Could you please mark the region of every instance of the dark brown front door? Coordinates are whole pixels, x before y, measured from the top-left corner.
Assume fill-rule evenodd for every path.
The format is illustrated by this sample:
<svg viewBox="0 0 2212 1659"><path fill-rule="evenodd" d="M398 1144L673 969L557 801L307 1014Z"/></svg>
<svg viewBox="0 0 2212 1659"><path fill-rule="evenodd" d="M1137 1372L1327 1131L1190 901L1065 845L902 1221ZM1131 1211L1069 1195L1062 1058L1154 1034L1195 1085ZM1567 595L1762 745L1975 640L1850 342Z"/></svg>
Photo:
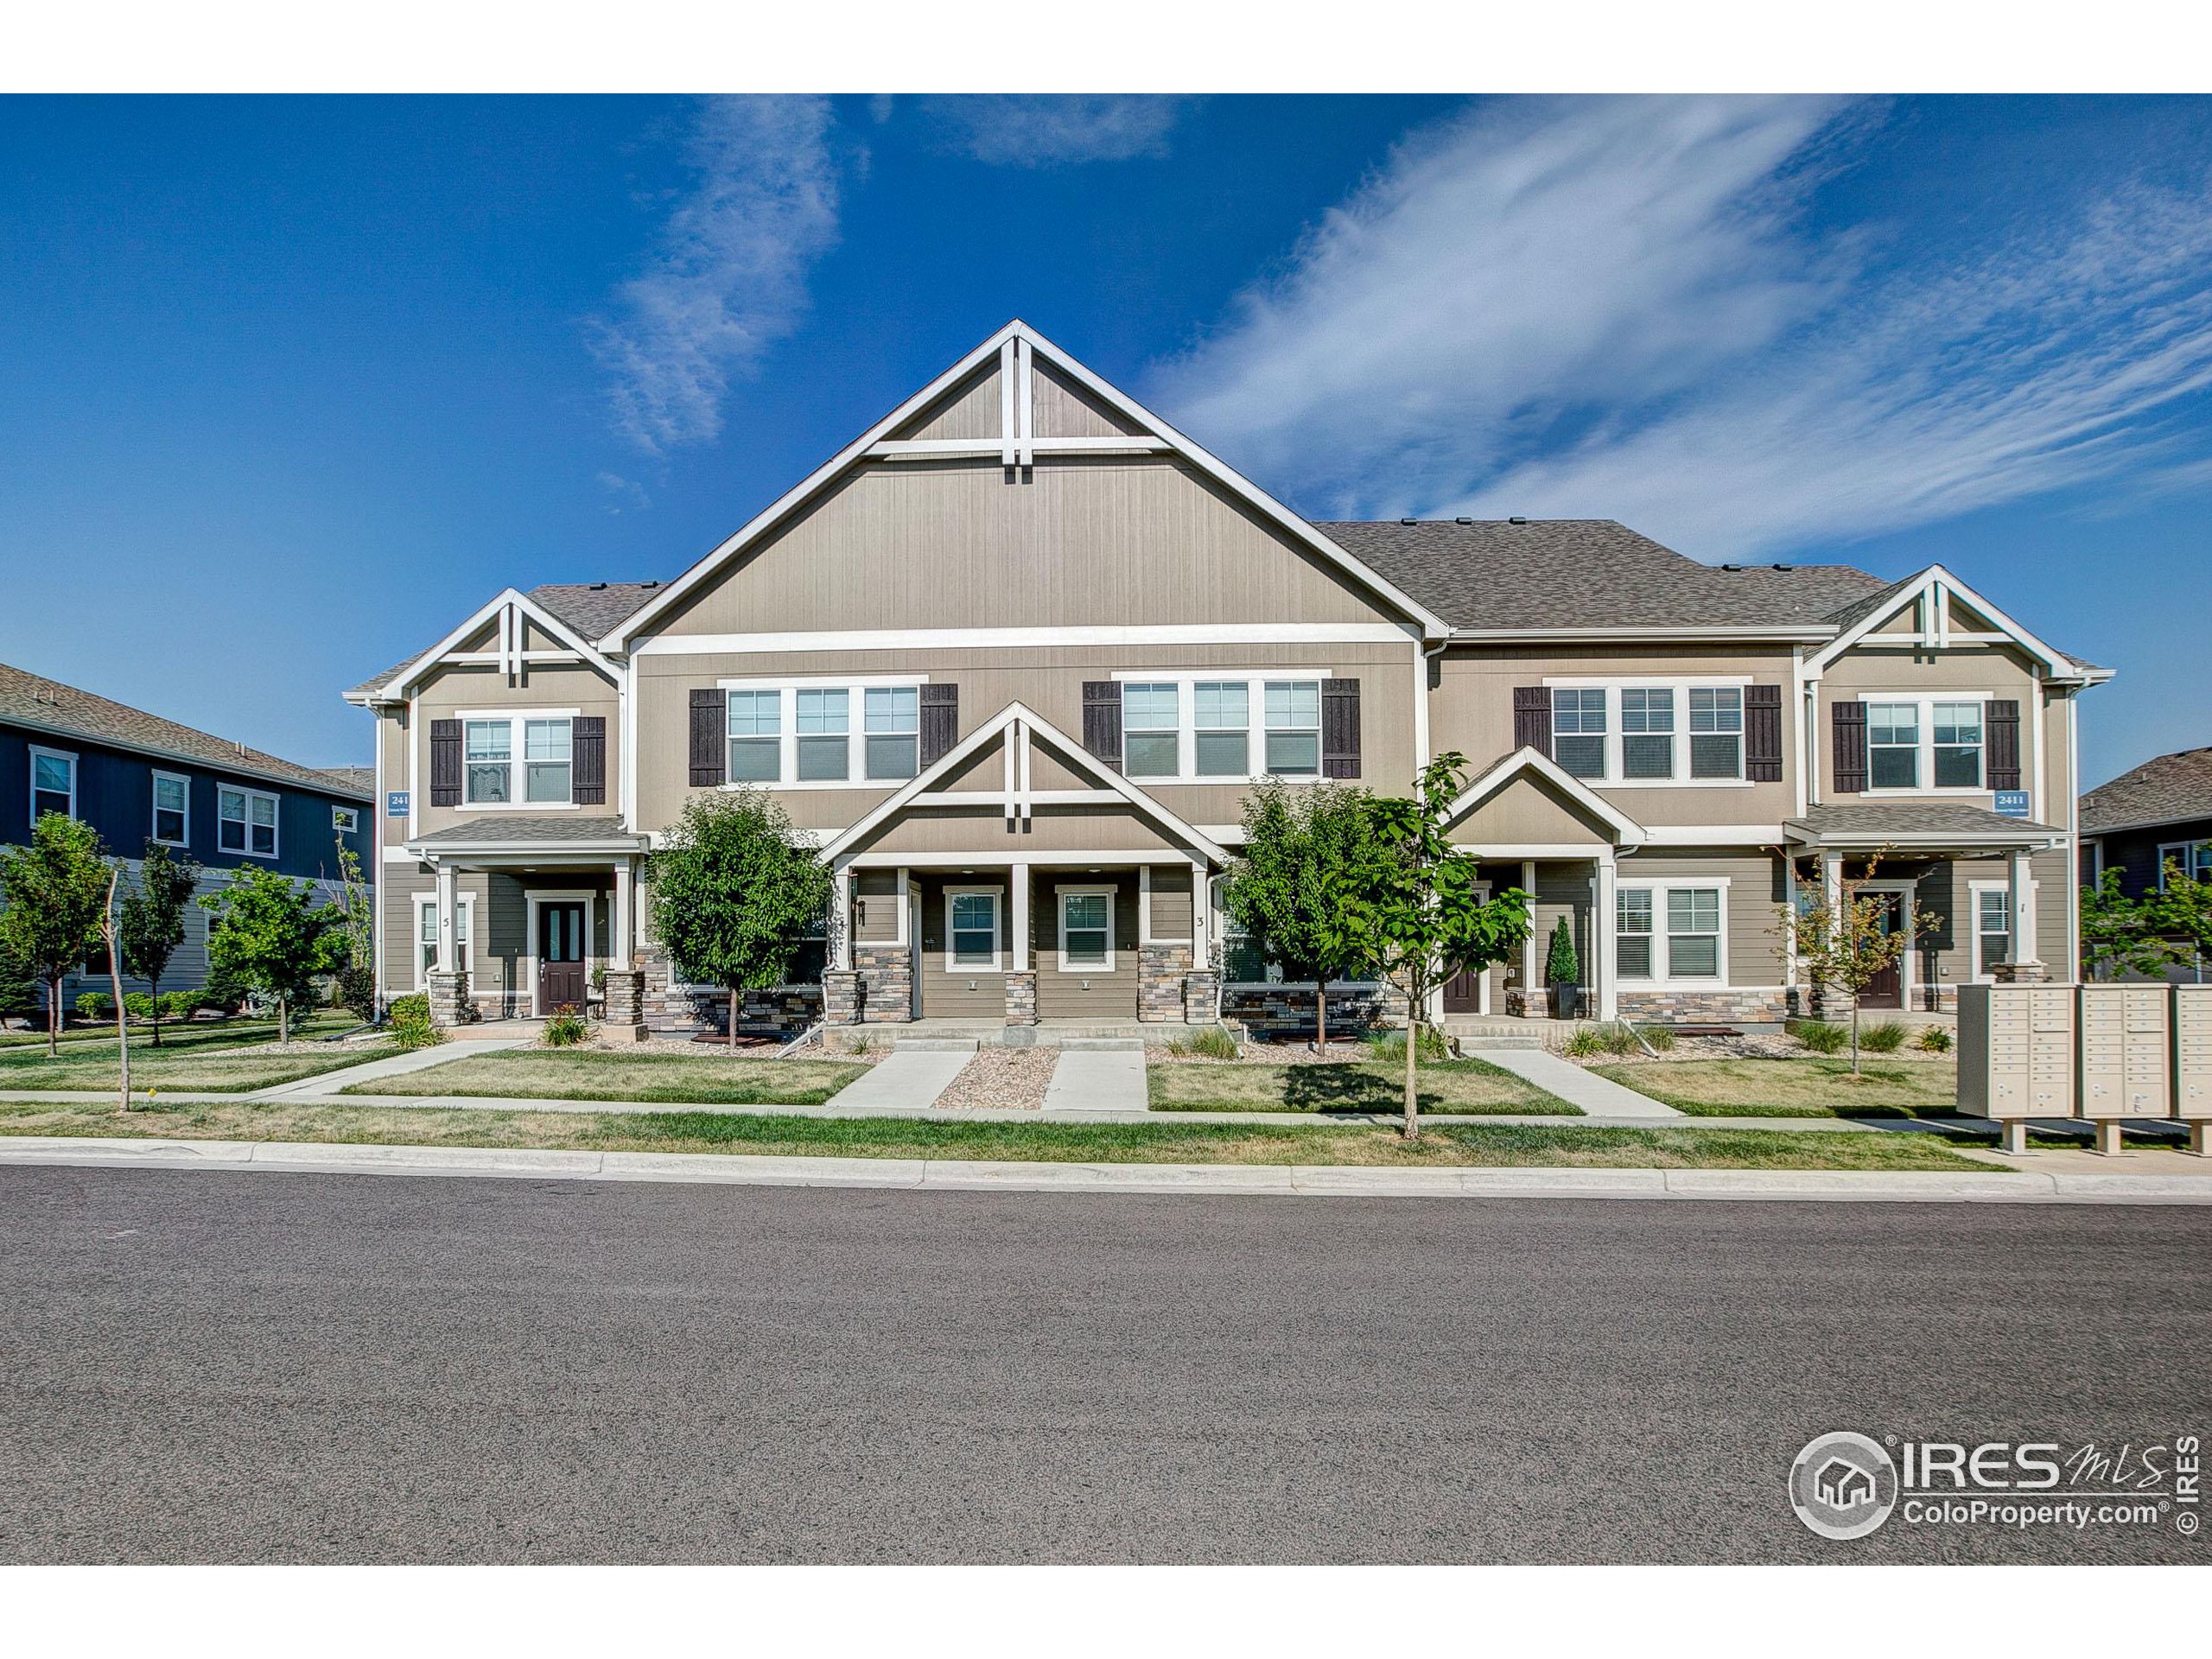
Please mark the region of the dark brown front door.
<svg viewBox="0 0 2212 1659"><path fill-rule="evenodd" d="M568 1006L582 1011L585 1004L587 982L584 932L585 906L579 901L542 904L537 910L538 1012L549 1015Z"/></svg>
<svg viewBox="0 0 2212 1659"><path fill-rule="evenodd" d="M1902 959L1889 965L1868 982L1859 1001L1861 1007L1866 1008L1903 1009ZM1868 895L1882 902L1879 923L1884 933L1893 933L1902 925L1904 894L1892 892Z"/></svg>
<svg viewBox="0 0 2212 1659"><path fill-rule="evenodd" d="M1472 1014L1479 1011L1479 984L1483 970L1462 970L1447 981L1443 989L1443 1010L1448 1014Z"/></svg>

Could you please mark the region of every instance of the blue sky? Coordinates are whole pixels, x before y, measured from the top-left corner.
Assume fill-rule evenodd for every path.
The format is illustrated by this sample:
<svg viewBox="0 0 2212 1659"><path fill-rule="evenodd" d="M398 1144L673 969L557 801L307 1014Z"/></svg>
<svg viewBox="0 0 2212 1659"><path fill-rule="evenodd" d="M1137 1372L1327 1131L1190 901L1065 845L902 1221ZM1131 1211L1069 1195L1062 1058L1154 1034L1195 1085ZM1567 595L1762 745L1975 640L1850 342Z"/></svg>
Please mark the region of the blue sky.
<svg viewBox="0 0 2212 1659"><path fill-rule="evenodd" d="M2122 671L2085 705L2084 770L2093 783L2158 752L2212 741L2206 588L2212 477L2212 103L2171 99L1604 100L1230 98L1204 99L7 99L0 118L0 658L309 762L365 760L368 725L339 690L420 646L507 582L671 576L1004 320L1018 314L1313 516L1615 516L1700 558L1842 558L1891 575L1942 559L2061 646Z"/></svg>

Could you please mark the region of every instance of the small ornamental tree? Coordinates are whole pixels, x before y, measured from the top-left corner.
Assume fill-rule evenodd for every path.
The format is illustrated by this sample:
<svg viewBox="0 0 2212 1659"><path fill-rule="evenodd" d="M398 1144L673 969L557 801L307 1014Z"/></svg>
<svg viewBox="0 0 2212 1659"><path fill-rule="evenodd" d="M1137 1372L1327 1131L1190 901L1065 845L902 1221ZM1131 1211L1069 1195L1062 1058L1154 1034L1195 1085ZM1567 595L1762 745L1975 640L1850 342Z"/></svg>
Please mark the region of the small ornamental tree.
<svg viewBox="0 0 2212 1659"><path fill-rule="evenodd" d="M0 949L27 968L45 986L49 1057L58 1053L62 981L82 963L97 942L111 874L99 835L87 825L60 813L42 814L34 825L30 847L0 849Z"/></svg>
<svg viewBox="0 0 2212 1659"><path fill-rule="evenodd" d="M728 1044L735 1047L741 992L784 983L804 941L831 918L834 878L815 847L795 830L781 804L755 790L693 798L661 846L647 859L650 928L679 975L694 982L719 985L728 993Z"/></svg>
<svg viewBox="0 0 2212 1659"><path fill-rule="evenodd" d="M186 911L201 875L201 867L188 854L175 856L166 846L149 840L136 886L123 894L118 925L120 960L130 976L147 980L153 1000L153 1044L161 1045L161 980L186 933Z"/></svg>
<svg viewBox="0 0 2212 1659"><path fill-rule="evenodd" d="M3 935L0 935L0 1023L10 1019L29 1020L37 1011L41 1002L37 975Z"/></svg>
<svg viewBox="0 0 2212 1659"><path fill-rule="evenodd" d="M1855 878L1847 864L1840 872L1837 893L1831 898L1820 881L1795 876L1796 904L1783 907L1783 924L1794 937L1800 970L1810 983L1831 985L1850 995L1852 1007L1850 1028L1853 1077L1860 1077L1860 997L1876 978L1900 963L1913 935L1940 930L1942 919L1902 894L1900 912L1890 909L1890 893L1866 891L1891 849L1885 847L1868 857Z"/></svg>
<svg viewBox="0 0 2212 1659"><path fill-rule="evenodd" d="M1436 758L1419 775L1415 798L1374 798L1367 804L1371 830L1358 865L1347 880L1343 915L1348 949L1357 941L1357 959L1389 981L1407 999L1403 1135L1418 1138L1417 1058L1421 1026L1431 994L1455 974L1509 959L1529 932L1529 894L1512 887L1485 901L1478 897L1475 862L1449 842L1444 830L1450 809L1465 788L1465 759L1455 751Z"/></svg>
<svg viewBox="0 0 2212 1659"><path fill-rule="evenodd" d="M118 861L111 866L98 931L107 958L117 1037L119 1072L118 1115L127 1114L130 1109L129 1012L123 986L123 921L117 897L124 874L124 865Z"/></svg>
<svg viewBox="0 0 2212 1659"><path fill-rule="evenodd" d="M1556 997L1563 992L1570 993L1580 984L1581 969L1568 918L1563 915L1558 918L1548 948L1546 980ZM1564 1018L1567 1010L1554 1007L1554 1014Z"/></svg>
<svg viewBox="0 0 2212 1659"><path fill-rule="evenodd" d="M369 889L362 877L359 856L340 841L337 849L343 896L336 906L341 912L334 969L337 982L339 1002L365 1021L376 1018L373 908Z"/></svg>
<svg viewBox="0 0 2212 1659"><path fill-rule="evenodd" d="M291 1009L312 1002L314 977L331 970L342 950L343 907L338 905L312 906L312 885L258 868L238 868L227 887L197 900L213 915L207 944L211 969L276 1001L280 1041L288 1041Z"/></svg>
<svg viewBox="0 0 2212 1659"><path fill-rule="evenodd" d="M2082 888L2080 918L2081 938L2085 969L2093 977L2104 978L2126 971L2158 978L2171 966L2200 963L2212 953L2212 882L2190 878L2176 860L2167 859L2162 868L2162 887L2135 899L2122 893L2120 870L2107 868L2096 886Z"/></svg>
<svg viewBox="0 0 2212 1659"><path fill-rule="evenodd" d="M1289 978L1316 982L1317 1052L1326 1054L1326 984L1332 976L1342 978L1361 969L1363 951L1343 928L1343 909L1352 873L1359 868L1373 830L1366 791L1332 785L1289 787L1270 778L1247 797L1243 812L1243 852L1230 865L1224 903L1261 954L1280 963Z"/></svg>

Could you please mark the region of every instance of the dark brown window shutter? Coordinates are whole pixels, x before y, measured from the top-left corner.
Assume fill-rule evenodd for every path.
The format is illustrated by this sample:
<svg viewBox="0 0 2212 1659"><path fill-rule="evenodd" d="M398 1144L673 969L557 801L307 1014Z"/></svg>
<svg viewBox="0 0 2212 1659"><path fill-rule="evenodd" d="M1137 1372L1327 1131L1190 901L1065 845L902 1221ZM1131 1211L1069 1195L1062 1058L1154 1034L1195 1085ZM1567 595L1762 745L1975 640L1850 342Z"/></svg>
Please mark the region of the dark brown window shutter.
<svg viewBox="0 0 2212 1659"><path fill-rule="evenodd" d="M690 695L690 785L694 787L720 786L725 780L728 749L727 695L721 689L693 689Z"/></svg>
<svg viewBox="0 0 2212 1659"><path fill-rule="evenodd" d="M1359 679L1324 679L1321 688L1321 711L1322 775L1330 779L1358 779L1361 775L1361 714Z"/></svg>
<svg viewBox="0 0 2212 1659"><path fill-rule="evenodd" d="M939 760L953 747L958 737L958 684L931 682L919 686L919 765L926 767Z"/></svg>
<svg viewBox="0 0 2212 1659"><path fill-rule="evenodd" d="M1121 687L1116 681L1083 682L1083 742L1087 752L1117 772L1122 771L1122 717Z"/></svg>
<svg viewBox="0 0 2212 1659"><path fill-rule="evenodd" d="M1514 691L1514 741L1516 749L1531 747L1549 759L1552 755L1552 698L1548 687L1516 687Z"/></svg>
<svg viewBox="0 0 2212 1659"><path fill-rule="evenodd" d="M1745 779L1754 782L1780 782L1783 776L1783 689L1778 685L1753 684L1745 687L1744 700L1745 730Z"/></svg>
<svg viewBox="0 0 2212 1659"><path fill-rule="evenodd" d="M442 719L430 721L430 763L431 779L430 804L435 806L458 806L462 799L462 722L456 719Z"/></svg>
<svg viewBox="0 0 2212 1659"><path fill-rule="evenodd" d="M605 804L606 797L606 721L604 716L577 716L572 721L572 798L577 804Z"/></svg>
<svg viewBox="0 0 2212 1659"><path fill-rule="evenodd" d="M1986 745L1986 786L1993 791L2016 791L2021 787L2020 738L2020 705L2017 700L1989 700L1985 706Z"/></svg>
<svg viewBox="0 0 2212 1659"><path fill-rule="evenodd" d="M1832 704L1833 789L1835 793L1858 793L1866 791L1867 778L1866 704L1855 700L1840 700Z"/></svg>

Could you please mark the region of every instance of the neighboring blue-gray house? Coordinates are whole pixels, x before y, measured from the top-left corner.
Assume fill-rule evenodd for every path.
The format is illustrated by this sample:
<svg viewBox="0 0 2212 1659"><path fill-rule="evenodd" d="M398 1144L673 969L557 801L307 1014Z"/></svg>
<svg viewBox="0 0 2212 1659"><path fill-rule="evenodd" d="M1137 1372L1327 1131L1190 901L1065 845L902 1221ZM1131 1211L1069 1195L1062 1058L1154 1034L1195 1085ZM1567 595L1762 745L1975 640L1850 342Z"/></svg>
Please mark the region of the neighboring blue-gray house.
<svg viewBox="0 0 2212 1659"><path fill-rule="evenodd" d="M364 880L375 881L370 820L373 781L371 768L319 769L301 766L14 667L0 664L0 844L23 845L36 817L48 810L66 813L95 828L111 854L137 864L151 840L188 853L207 868L203 893L225 884L233 868L250 865L311 880L331 895L339 891L340 845L360 857ZM163 979L163 989L194 988L205 981L207 913L194 907L187 916L187 937ZM105 988L104 977L81 988Z"/></svg>

